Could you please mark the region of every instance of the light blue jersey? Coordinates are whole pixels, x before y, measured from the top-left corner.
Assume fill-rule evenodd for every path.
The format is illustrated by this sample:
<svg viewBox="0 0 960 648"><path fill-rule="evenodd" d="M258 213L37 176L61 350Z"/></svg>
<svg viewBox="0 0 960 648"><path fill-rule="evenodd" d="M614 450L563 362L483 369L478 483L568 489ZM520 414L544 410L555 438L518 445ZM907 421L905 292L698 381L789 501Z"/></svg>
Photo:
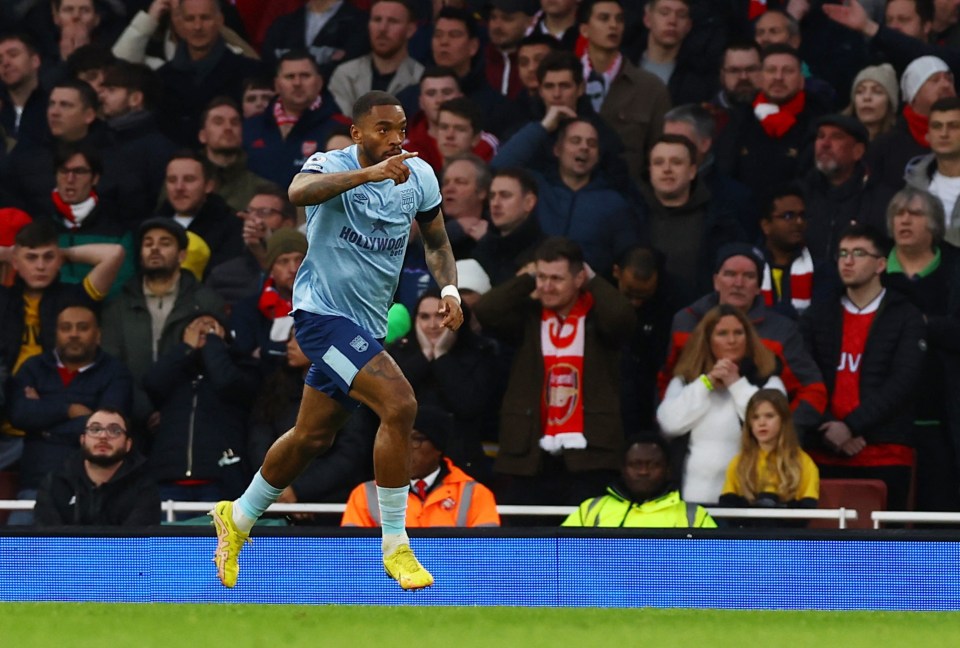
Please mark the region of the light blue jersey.
<svg viewBox="0 0 960 648"><path fill-rule="evenodd" d="M436 174L426 162L414 157L404 161L411 171L408 181L396 186L392 180L362 184L318 205L311 205L306 208L309 249L296 277L293 293L293 309L324 315L335 315L349 318L378 338L385 338L387 330L387 313L395 292L409 238L411 224L417 213L429 211L440 204L441 197ZM314 154L303 165L301 173L333 173L361 169L357 154L357 145L345 149Z"/></svg>

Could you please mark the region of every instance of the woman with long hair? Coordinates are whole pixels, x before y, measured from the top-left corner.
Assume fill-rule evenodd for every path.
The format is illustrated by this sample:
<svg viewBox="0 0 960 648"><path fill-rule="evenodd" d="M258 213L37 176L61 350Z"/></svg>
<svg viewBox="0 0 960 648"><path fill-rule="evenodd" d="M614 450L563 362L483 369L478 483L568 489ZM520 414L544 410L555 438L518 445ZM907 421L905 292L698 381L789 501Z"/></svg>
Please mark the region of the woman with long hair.
<svg viewBox="0 0 960 648"><path fill-rule="evenodd" d="M740 452L729 464L720 504L730 506L785 507L815 508L819 497L819 472L811 457L801 449L794 427L788 400L781 392L771 389L763 389L755 393L747 405L746 417L742 427Z"/></svg>
<svg viewBox="0 0 960 648"><path fill-rule="evenodd" d="M878 136L891 130L896 121L899 104L899 91L896 72L889 63L866 67L858 73L851 87L851 101L847 108L843 110L842 114L854 117L866 127L871 142Z"/></svg>
<svg viewBox="0 0 960 648"><path fill-rule="evenodd" d="M763 343L749 319L738 308L723 304L708 311L694 330L683 350L674 371L674 376L657 411L657 417L663 435L668 439L677 439L689 433L689 446L683 469L681 492L684 500L697 503L716 503L721 493L727 467L739 449L740 429L748 401L761 387L787 391L777 374L777 358Z"/></svg>

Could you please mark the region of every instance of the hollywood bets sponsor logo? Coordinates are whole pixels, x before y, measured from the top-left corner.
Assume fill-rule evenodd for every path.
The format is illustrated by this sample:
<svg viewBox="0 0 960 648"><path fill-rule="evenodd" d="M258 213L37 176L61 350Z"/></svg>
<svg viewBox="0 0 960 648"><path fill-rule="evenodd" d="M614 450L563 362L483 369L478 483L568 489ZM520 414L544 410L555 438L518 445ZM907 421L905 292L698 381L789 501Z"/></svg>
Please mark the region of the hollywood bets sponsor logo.
<svg viewBox="0 0 960 648"><path fill-rule="evenodd" d="M391 256L402 256L405 252L407 241L407 234L394 237L375 237L362 234L347 226L343 226L339 235L339 238L359 247L365 249L377 252L383 252L387 253Z"/></svg>
<svg viewBox="0 0 960 648"><path fill-rule="evenodd" d="M547 392L546 396L548 421L552 425L560 425L566 423L577 409L580 378L579 371L572 364L561 363L554 366L546 377Z"/></svg>

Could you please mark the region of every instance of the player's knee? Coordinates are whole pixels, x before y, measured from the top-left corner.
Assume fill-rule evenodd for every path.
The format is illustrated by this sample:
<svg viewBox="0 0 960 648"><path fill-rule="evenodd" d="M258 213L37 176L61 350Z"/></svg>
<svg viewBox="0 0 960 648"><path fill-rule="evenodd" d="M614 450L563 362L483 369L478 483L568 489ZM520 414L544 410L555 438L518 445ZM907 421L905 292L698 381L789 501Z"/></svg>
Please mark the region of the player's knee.
<svg viewBox="0 0 960 648"><path fill-rule="evenodd" d="M403 392L393 395L389 401L384 403L384 412L381 418L398 427L404 428L408 428L412 427L416 415L417 407L417 402L411 389L409 392Z"/></svg>
<svg viewBox="0 0 960 648"><path fill-rule="evenodd" d="M304 451L310 455L315 456L325 453L332 446L335 435L324 429L312 429L310 430L298 430L300 439L300 444Z"/></svg>

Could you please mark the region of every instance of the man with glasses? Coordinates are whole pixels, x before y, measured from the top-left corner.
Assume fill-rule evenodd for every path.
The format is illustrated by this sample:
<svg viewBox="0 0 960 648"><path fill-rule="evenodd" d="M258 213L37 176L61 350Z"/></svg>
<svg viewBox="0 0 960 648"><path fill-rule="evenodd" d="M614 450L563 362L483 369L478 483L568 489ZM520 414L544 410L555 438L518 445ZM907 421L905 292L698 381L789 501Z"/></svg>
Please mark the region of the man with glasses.
<svg viewBox="0 0 960 648"><path fill-rule="evenodd" d="M96 410L90 415L80 436L80 450L72 455L58 468L47 475L37 493L34 511L36 526L85 525L108 526L141 526L157 524L160 519L160 497L156 483L147 471L145 458L134 449L126 417L118 410L105 407Z"/></svg>
<svg viewBox="0 0 960 648"><path fill-rule="evenodd" d="M924 321L920 311L898 292L884 288L881 278L887 268L889 251L886 237L869 225L855 224L848 227L839 238L836 260L844 291L840 299L818 302L804 314L801 325L806 344L821 372L828 391L828 406L816 433L807 436L809 452L819 467L821 478L862 478L883 480L887 486L887 509L904 510L908 507L913 462L913 407L926 347Z"/></svg>
<svg viewBox="0 0 960 648"><path fill-rule="evenodd" d="M129 412L132 395L132 380L129 370L118 360L100 349L100 328L97 316L92 308L86 305L67 305L57 315L55 348L27 360L14 377L10 395L10 423L26 433L20 471L18 499L33 499L44 476L61 465L77 448L89 415L102 406ZM16 511L9 517L8 524L31 524L33 519L33 511Z"/></svg>
<svg viewBox="0 0 960 648"><path fill-rule="evenodd" d="M750 105L758 92L762 82L760 48L754 41L739 41L732 43L726 47L720 72L720 82L721 88L713 100L713 104L725 109Z"/></svg>

